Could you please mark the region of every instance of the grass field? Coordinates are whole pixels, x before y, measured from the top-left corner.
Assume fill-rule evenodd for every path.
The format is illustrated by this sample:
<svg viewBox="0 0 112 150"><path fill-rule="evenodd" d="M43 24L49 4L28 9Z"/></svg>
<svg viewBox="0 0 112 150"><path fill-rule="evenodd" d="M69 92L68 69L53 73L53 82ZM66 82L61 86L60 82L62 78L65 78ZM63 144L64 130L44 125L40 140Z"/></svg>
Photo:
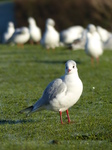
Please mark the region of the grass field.
<svg viewBox="0 0 112 150"><path fill-rule="evenodd" d="M100 58L100 62L98 66L95 62L94 68L91 66L90 59L83 50L77 51L70 51L64 48L57 48L55 51L51 50L47 51L40 46L25 45L24 49L21 49L15 46L10 46L0 45L0 150L36 150L51 149L55 150L60 149L66 150L70 149L79 150L112 150L112 51L105 50L103 55ZM64 74L65 66L65 62L70 59L76 60L77 64L79 75L83 83L84 87L83 93L79 101L71 108L69 109L70 119L76 123L70 124L61 125L60 120L59 114L55 112L47 111L42 111L31 115L27 117L23 114L17 113L22 109L35 103L37 99L41 97L43 91L48 84L48 83ZM66 113L63 113L63 121L67 123Z"/></svg>

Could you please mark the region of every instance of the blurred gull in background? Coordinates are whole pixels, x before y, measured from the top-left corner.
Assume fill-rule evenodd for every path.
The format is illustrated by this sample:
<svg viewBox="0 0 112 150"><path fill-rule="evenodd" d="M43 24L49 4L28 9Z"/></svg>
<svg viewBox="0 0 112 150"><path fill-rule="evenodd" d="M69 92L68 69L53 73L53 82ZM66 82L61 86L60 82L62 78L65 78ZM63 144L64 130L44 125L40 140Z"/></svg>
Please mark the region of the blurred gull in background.
<svg viewBox="0 0 112 150"><path fill-rule="evenodd" d="M111 33L105 29L100 26L97 26L96 28L98 33L99 33L100 36L102 41L105 42L108 40L111 35Z"/></svg>
<svg viewBox="0 0 112 150"><path fill-rule="evenodd" d="M84 29L83 33L82 31L82 36L81 37L74 40L72 44L70 44L69 48L72 50L84 50L85 48L86 37L87 29Z"/></svg>
<svg viewBox="0 0 112 150"><path fill-rule="evenodd" d="M109 40L112 35L112 33L108 31L100 26L95 27L97 28L97 32L98 32L101 38L101 39L104 49L108 49L110 46L109 47L108 42ZM111 45L111 50L112 48L112 43Z"/></svg>
<svg viewBox="0 0 112 150"><path fill-rule="evenodd" d="M38 43L40 42L41 38L41 30L36 24L36 22L34 18L30 17L28 19L29 26L29 30L31 43L35 42Z"/></svg>
<svg viewBox="0 0 112 150"><path fill-rule="evenodd" d="M9 43L9 41L15 31L14 25L13 22L8 22L7 29L5 33L3 35L2 43L4 44Z"/></svg>
<svg viewBox="0 0 112 150"><path fill-rule="evenodd" d="M30 37L29 31L27 27L20 27L22 28L17 28L11 38L10 41L15 44L19 45L23 45L27 42L29 42L27 41L31 38Z"/></svg>
<svg viewBox="0 0 112 150"><path fill-rule="evenodd" d="M100 26L97 26L96 29L100 37L102 44L103 49L108 50L106 49L110 50L108 49L112 50L112 33L105 29ZM82 32L82 37L79 38L73 41L73 42L69 47L70 49L75 50L80 50L78 49L83 50L85 48L86 36L87 29L84 29L83 34Z"/></svg>
<svg viewBox="0 0 112 150"><path fill-rule="evenodd" d="M59 46L59 33L55 30L54 25L55 27L55 21L53 19L49 18L46 20L46 28L44 33L42 37L41 43L45 48L49 49L50 48L54 49L54 48Z"/></svg>
<svg viewBox="0 0 112 150"><path fill-rule="evenodd" d="M112 33L108 40L104 43L104 49L107 50L112 50Z"/></svg>
<svg viewBox="0 0 112 150"><path fill-rule="evenodd" d="M73 41L82 37L82 32L83 34L84 28L81 26L73 26L71 27L70 27L60 32L60 41L65 45L69 45L73 43Z"/></svg>
<svg viewBox="0 0 112 150"><path fill-rule="evenodd" d="M93 64L94 57L97 61L98 63L99 60L99 56L103 54L102 42L101 41L100 36L96 30L96 28L93 24L89 24L87 27L86 41L85 46L85 50L86 54L88 54L91 58L91 63Z"/></svg>

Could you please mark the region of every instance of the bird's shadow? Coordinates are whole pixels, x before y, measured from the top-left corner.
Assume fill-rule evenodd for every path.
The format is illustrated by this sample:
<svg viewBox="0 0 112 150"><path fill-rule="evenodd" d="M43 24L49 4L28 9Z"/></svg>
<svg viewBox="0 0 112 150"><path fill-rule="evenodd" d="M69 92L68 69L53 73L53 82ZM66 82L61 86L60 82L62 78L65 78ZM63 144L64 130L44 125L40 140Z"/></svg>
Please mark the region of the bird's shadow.
<svg viewBox="0 0 112 150"><path fill-rule="evenodd" d="M12 124L17 124L30 123L34 123L39 121L30 119L27 120L23 119L21 120L0 120L0 125L10 124L14 125Z"/></svg>
<svg viewBox="0 0 112 150"><path fill-rule="evenodd" d="M55 64L62 64L66 63L67 60L64 61L63 59L63 61L59 60L50 60L52 61L48 60L44 60L40 61L42 60L38 60L35 62L42 63ZM76 63L80 64L81 62L76 60Z"/></svg>
<svg viewBox="0 0 112 150"><path fill-rule="evenodd" d="M17 60L12 60L5 62L7 61L1 61L0 59L0 64L5 63L15 63L20 64L24 62L31 63L45 64L64 64L68 61L67 60L63 61L65 60L62 61L58 60L39 60L36 59L32 60L23 60L25 61ZM81 61L75 60L76 64L81 64Z"/></svg>

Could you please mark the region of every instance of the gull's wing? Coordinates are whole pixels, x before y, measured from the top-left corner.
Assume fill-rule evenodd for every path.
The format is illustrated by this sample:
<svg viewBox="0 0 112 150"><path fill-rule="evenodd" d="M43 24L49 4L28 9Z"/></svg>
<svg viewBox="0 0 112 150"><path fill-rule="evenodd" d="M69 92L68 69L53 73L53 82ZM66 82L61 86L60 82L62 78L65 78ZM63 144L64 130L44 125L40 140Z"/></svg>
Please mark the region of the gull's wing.
<svg viewBox="0 0 112 150"><path fill-rule="evenodd" d="M33 105L34 107L32 111L35 111L39 108L48 104L49 104L50 100L51 101L58 96L58 95L63 93L66 94L67 88L66 84L63 82L61 78L59 78L55 80L50 83L46 88L43 93L42 97Z"/></svg>
<svg viewBox="0 0 112 150"><path fill-rule="evenodd" d="M51 100L57 97L57 95L61 94L61 93L66 91L67 90L67 86L66 85L62 80L63 79L57 79L55 80L48 85L43 94L42 99L45 99L45 104L48 104L50 100Z"/></svg>
<svg viewBox="0 0 112 150"><path fill-rule="evenodd" d="M42 107L49 104L50 102L51 101L55 98L60 94L65 94L66 96L67 87L66 85L60 77L59 79L57 79L53 81L48 85L44 91L42 96L35 104L20 111L20 113L22 113L27 112L28 114L26 115L30 115L29 114L38 110L42 109Z"/></svg>

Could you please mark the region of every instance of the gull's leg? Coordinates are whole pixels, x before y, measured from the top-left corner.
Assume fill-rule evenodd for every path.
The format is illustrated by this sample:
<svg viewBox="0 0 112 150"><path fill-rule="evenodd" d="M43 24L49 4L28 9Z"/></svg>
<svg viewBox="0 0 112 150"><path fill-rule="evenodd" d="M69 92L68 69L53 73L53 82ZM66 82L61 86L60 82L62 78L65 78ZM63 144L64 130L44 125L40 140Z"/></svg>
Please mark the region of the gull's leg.
<svg viewBox="0 0 112 150"><path fill-rule="evenodd" d="M94 65L94 59L95 58L91 57L91 63L93 67Z"/></svg>
<svg viewBox="0 0 112 150"><path fill-rule="evenodd" d="M33 40L30 40L30 44L33 45L34 44Z"/></svg>
<svg viewBox="0 0 112 150"><path fill-rule="evenodd" d="M24 49L24 44L17 44L18 48L19 48L19 47Z"/></svg>
<svg viewBox="0 0 112 150"><path fill-rule="evenodd" d="M99 57L96 58L97 64L99 64Z"/></svg>
<svg viewBox="0 0 112 150"><path fill-rule="evenodd" d="M68 111L68 109L66 110L68 121L69 124L71 122L70 119Z"/></svg>
<svg viewBox="0 0 112 150"><path fill-rule="evenodd" d="M59 111L60 116L61 124L63 124L62 117L62 113L63 112Z"/></svg>

